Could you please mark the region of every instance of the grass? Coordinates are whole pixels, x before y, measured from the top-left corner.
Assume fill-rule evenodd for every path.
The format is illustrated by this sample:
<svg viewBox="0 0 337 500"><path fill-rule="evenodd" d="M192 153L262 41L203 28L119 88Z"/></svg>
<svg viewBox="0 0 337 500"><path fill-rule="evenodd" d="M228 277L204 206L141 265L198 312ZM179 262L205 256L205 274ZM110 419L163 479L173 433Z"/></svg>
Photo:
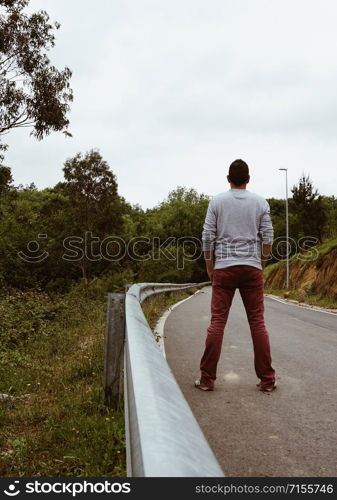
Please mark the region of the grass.
<svg viewBox="0 0 337 500"><path fill-rule="evenodd" d="M337 238L332 239L328 240L327 240L317 247L318 252L321 257L326 255L330 252L335 248L337 248Z"/></svg>
<svg viewBox="0 0 337 500"><path fill-rule="evenodd" d="M142 306L143 311L151 329L153 330L157 322L166 309L167 309L172 305L186 298L195 293L198 288L193 288L180 292L180 291L161 293L151 296L145 300Z"/></svg>
<svg viewBox="0 0 337 500"><path fill-rule="evenodd" d="M334 282L334 272L332 267L330 274L325 272L315 278L315 287L302 286L306 278L308 284L310 270L313 273L320 273L320 268L327 258L330 262L334 260L333 255L327 256L337 248L337 238L327 240L317 247L313 247L317 253L315 260L306 259L305 257L311 255L312 249L307 252L301 253L301 261L297 261L299 254L293 255L290 260L293 264L290 268L290 273L291 283L298 288L288 290L284 289L273 289L268 286L268 282L273 284L277 283L277 274L278 270L285 266L285 261L281 261L266 267L264 271L264 276L266 281L265 292L312 305L332 309L337 309L337 302L335 294L331 286ZM310 287L314 292L316 288L321 293L311 293ZM292 271L295 271L296 279L292 277ZM269 280L273 272L273 281ZM300 281L304 275L304 281Z"/></svg>
<svg viewBox="0 0 337 500"><path fill-rule="evenodd" d="M265 268L263 272L265 278L267 279L271 273L271 272L276 271L276 270L281 268L286 263L283 261L279 261L279 262L272 264L271 264L266 267Z"/></svg>
<svg viewBox="0 0 337 500"><path fill-rule="evenodd" d="M77 291L67 295L52 298L40 292L13 292L0 298L0 311L2 319L0 330L0 394L8 394L10 398L0 400L0 477L65 477L69 476L114 477L126 477L124 416L123 407L114 410L102 405L102 380L106 298L91 298ZM154 295L144 302L143 309L152 329L161 315L171 305L191 295L196 289Z"/></svg>
<svg viewBox="0 0 337 500"><path fill-rule="evenodd" d="M0 301L4 319L0 333L0 392L10 395L15 399L0 400L0 476L34 477L39 476L96 476L100 477L125 476L125 445L123 408L113 410L103 406L101 393L105 320L105 299L95 299L76 294L51 300L40 294L33 296L20 295L18 300L15 294L11 298L3 297Z"/></svg>
<svg viewBox="0 0 337 500"><path fill-rule="evenodd" d="M337 247L337 238L327 240L318 246L312 247L317 250L318 254L316 260L312 262L314 262L316 266L320 264L325 256ZM270 274L280 268L286 264L286 260L281 260L281 261L268 265L264 270L264 274L265 278L268 278ZM313 249L309 249L307 252L303 252L294 255L290 258L290 262L296 261L299 257L301 255L302 262L310 263L310 259L307 260L305 259L306 253L309 257Z"/></svg>

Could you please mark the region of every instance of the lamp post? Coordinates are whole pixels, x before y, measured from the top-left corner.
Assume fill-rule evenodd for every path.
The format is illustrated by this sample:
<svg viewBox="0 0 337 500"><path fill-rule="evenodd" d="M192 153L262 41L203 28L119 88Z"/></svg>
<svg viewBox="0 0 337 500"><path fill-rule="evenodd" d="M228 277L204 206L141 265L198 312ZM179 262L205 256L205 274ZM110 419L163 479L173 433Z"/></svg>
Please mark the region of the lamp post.
<svg viewBox="0 0 337 500"><path fill-rule="evenodd" d="M289 224L288 203L288 183L287 168L279 168L279 170L284 171L285 171L286 177L286 288L289 289Z"/></svg>

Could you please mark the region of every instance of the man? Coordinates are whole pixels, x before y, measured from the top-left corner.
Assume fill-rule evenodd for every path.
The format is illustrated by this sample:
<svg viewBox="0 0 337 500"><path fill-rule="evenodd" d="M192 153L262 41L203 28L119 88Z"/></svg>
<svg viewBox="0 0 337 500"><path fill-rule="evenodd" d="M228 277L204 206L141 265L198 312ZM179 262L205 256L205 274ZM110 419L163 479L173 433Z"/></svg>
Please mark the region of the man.
<svg viewBox="0 0 337 500"><path fill-rule="evenodd" d="M209 204L202 235L204 255L208 275L212 283L211 321L207 331L205 350L200 363L201 378L194 383L197 388L206 391L214 389L217 366L220 356L224 331L235 290L239 289L249 322L254 349L255 370L260 382L257 386L261 391L270 392L276 389L275 372L271 365L269 337L264 321L263 269L270 254L273 240L273 229L271 221L269 205L264 198L245 190L250 179L248 165L242 160L235 160L230 166L227 178L231 189L214 197Z"/></svg>

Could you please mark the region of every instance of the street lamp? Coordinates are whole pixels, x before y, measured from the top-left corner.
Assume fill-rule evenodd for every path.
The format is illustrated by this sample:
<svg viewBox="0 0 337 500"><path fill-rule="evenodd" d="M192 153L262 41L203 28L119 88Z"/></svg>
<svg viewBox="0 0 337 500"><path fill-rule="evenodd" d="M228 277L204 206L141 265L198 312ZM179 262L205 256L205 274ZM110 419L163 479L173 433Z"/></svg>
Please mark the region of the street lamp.
<svg viewBox="0 0 337 500"><path fill-rule="evenodd" d="M285 171L286 177L286 288L289 289L289 226L288 205L288 183L287 168L279 168L279 170L284 171Z"/></svg>

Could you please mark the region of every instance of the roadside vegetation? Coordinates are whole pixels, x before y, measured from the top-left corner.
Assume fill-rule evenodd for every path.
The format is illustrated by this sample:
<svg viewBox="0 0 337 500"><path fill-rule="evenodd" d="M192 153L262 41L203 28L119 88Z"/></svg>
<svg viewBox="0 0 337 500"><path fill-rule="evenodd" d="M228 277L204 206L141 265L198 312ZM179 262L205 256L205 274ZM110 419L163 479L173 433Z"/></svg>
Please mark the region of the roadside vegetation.
<svg viewBox="0 0 337 500"><path fill-rule="evenodd" d="M78 288L66 295L50 297L42 292L14 292L1 299L0 356L0 476L125 476L125 447L123 409L112 410L102 405L102 376L105 317L103 297L90 297Z"/></svg>
<svg viewBox="0 0 337 500"><path fill-rule="evenodd" d="M297 290L277 289L273 289L265 288L265 293L268 294L274 295L301 303L324 308L329 309L336 309L337 314L337 300L327 297L323 297L319 295L311 294L303 294L301 290Z"/></svg>
<svg viewBox="0 0 337 500"><path fill-rule="evenodd" d="M337 238L324 241L321 245L291 257L289 265L289 290L285 289L286 277L286 265L284 261L269 265L265 270L265 292L280 296L292 300L326 308L337 309L337 285L336 281L337 265Z"/></svg>

